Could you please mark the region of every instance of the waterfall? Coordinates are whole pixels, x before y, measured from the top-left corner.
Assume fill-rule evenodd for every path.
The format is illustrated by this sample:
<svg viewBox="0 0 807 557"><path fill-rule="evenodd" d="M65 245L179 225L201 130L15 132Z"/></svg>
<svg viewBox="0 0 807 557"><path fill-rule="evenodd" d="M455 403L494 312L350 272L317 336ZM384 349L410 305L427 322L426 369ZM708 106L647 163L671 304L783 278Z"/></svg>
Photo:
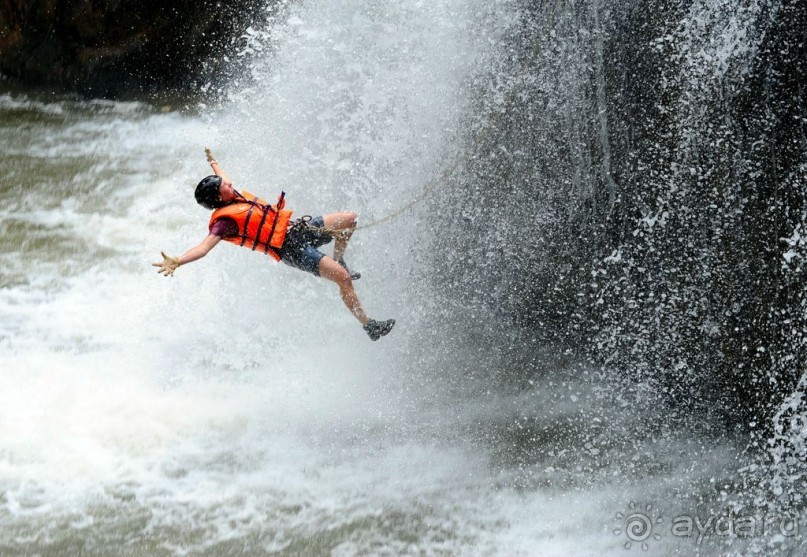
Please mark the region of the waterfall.
<svg viewBox="0 0 807 557"><path fill-rule="evenodd" d="M5 203L0 213L0 554L113 554L125 546L134 555L310 554L613 555L645 549L650 553L761 554L804 550L801 534L777 528L747 536L720 534L716 526L764 514L783 519L801 513L805 444L804 361L807 146L804 112L806 8L784 0L537 1L268 2L229 55L196 76L210 77L181 109L147 100L126 103L20 91L0 81L0 144L9 161L0 184ZM203 147L211 147L235 185L271 200L282 190L296 216L353 209L363 224L394 217L353 235L346 257L364 275L355 285L370 317L398 319L393 333L371 343L328 282L226 243L165 279L150 266L162 249L174 256L206 237L209 214L193 201L193 186L208 173ZM706 536L685 536L671 525L683 516L707 525ZM649 525L644 538L632 520L641 515Z"/></svg>

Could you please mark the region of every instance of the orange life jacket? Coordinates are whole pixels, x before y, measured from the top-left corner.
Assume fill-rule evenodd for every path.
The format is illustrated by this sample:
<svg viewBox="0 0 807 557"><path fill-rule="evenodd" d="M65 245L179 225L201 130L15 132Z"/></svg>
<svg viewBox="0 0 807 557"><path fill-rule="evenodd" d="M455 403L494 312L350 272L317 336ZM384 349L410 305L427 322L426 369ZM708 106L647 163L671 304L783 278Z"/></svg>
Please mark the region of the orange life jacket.
<svg viewBox="0 0 807 557"><path fill-rule="evenodd" d="M286 192L282 192L276 205L272 206L265 201L248 192L243 192L239 194L241 198L230 204L215 210L211 216L210 225L220 218L230 218L237 224L239 232L238 236L222 238L232 243L255 250L259 249L276 260L280 260L279 253L285 239L287 228L292 214L291 210L284 210L285 202L284 197Z"/></svg>

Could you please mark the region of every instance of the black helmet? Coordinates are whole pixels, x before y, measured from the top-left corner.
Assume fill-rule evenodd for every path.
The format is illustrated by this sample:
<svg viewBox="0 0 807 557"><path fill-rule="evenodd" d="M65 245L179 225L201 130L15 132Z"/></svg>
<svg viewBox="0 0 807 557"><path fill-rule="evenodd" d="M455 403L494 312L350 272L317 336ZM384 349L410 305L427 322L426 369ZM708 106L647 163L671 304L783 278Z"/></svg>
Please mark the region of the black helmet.
<svg viewBox="0 0 807 557"><path fill-rule="evenodd" d="M219 197L219 191L222 180L221 176L211 175L200 181L195 190L195 198L198 203L204 207L213 210L227 205Z"/></svg>

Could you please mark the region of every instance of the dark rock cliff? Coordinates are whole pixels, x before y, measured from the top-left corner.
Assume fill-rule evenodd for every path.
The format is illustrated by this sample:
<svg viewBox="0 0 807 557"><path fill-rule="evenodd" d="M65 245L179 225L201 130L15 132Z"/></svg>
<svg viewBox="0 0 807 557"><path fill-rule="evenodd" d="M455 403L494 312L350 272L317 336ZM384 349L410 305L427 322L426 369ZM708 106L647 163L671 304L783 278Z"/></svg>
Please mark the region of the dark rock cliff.
<svg viewBox="0 0 807 557"><path fill-rule="evenodd" d="M677 409L720 415L738 427L769 422L779 402L793 390L807 363L807 300L805 288L807 161L807 4L793 0L727 2L632 0L609 2L525 2L521 34L513 39L512 78L494 94L481 97L479 129L493 130L470 138L470 160L455 184L440 193L442 242L436 250L440 270L438 285L470 302L486 303L550 341L561 343L644 384Z"/></svg>
<svg viewBox="0 0 807 557"><path fill-rule="evenodd" d="M260 14L265 2L229 0L177 0L169 3L156 0L127 1L123 0L4 0L0 6L0 73L26 86L47 86L74 91L87 96L124 98L169 92L189 93L199 86L236 70L231 57L245 28Z"/></svg>

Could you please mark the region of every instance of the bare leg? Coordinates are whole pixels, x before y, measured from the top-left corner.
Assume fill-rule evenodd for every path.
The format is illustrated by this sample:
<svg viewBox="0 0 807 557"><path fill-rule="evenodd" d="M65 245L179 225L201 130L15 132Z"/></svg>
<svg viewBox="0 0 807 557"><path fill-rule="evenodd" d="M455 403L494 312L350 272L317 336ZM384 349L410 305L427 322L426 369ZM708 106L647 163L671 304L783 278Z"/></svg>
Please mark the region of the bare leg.
<svg viewBox="0 0 807 557"><path fill-rule="evenodd" d="M354 289L352 280L348 271L333 259L326 256L320 260L318 268L321 277L335 282L339 288L341 297L343 301L351 313L364 325L369 321L361 305L361 303Z"/></svg>
<svg viewBox="0 0 807 557"><path fill-rule="evenodd" d="M337 261L343 258L348 242L356 226L357 213L352 212L338 212L324 215L323 219L325 228L340 232L334 233L335 244L334 246L333 259Z"/></svg>

